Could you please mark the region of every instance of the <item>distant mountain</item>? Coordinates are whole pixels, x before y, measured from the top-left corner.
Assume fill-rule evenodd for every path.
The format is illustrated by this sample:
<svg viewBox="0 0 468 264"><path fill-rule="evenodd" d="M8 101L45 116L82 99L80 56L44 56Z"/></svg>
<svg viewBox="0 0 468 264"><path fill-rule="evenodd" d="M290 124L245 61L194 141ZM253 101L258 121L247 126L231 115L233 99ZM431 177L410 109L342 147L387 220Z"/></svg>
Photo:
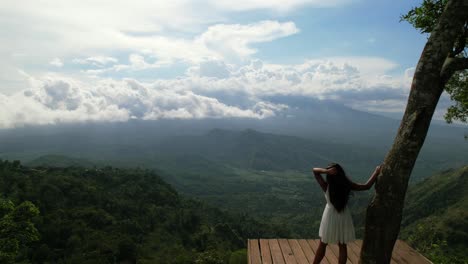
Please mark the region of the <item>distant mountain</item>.
<svg viewBox="0 0 468 264"><path fill-rule="evenodd" d="M96 166L97 164L93 162L83 159L77 158L73 158L62 155L45 155L30 161L24 165L31 167L55 167L59 168L74 167L83 167L88 168Z"/></svg>
<svg viewBox="0 0 468 264"><path fill-rule="evenodd" d="M186 160L192 158L224 163L245 168L278 170L285 169L306 170L310 165L338 161L349 164L348 168L363 167L369 168L382 160L392 143L399 124L398 120L356 110L332 102L289 96L277 96L266 99L272 102L290 106L275 116L260 120L241 118L143 121L135 120L119 123L93 123L34 126L0 131L0 158L28 162L45 155L61 155L90 161L94 163L113 163L121 167L150 166L160 167L182 157ZM435 171L461 166L467 163L468 141L463 138L468 128L432 124L414 171L412 179L418 179ZM360 174L362 170L356 170L354 174Z"/></svg>
<svg viewBox="0 0 468 264"><path fill-rule="evenodd" d="M365 146L346 144L341 144L325 141L307 139L291 136L278 135L256 131L251 129L237 131L214 129L206 134L197 136L182 136L170 137L155 146L158 151L175 156L187 155L200 156L220 164L228 164L234 167L253 170L279 171L294 170L308 172L314 166L325 166L331 162L339 161L348 166L353 172L360 174L368 170L369 164L379 164L385 153L381 150ZM184 168L184 163L179 165Z"/></svg>
<svg viewBox="0 0 468 264"><path fill-rule="evenodd" d="M334 102L314 99L290 96L275 96L267 99L272 102L287 105L287 109L279 112L274 116L262 119L236 118L204 119L165 119L153 121L135 120L130 120L126 122L104 123L64 124L59 125L29 126L23 128L0 130L0 144L3 138L19 138L24 139L29 143L28 138L35 137L59 136L58 140L65 135L74 140L98 140L98 142L114 143L118 142L136 144L141 143L141 140L150 138L159 139L176 135L199 135L204 134L215 128L227 130L240 130L251 129L268 133L288 135L342 143L367 145L378 147L388 147L392 142L400 122L399 120L352 109ZM448 145L455 145L463 141L463 136L467 132L468 127L441 125L432 122L427 141L445 139ZM17 146L25 146L20 140ZM67 141L72 144L75 142Z"/></svg>
<svg viewBox="0 0 468 264"><path fill-rule="evenodd" d="M447 170L438 174L434 175L415 185L410 187L407 195L402 224L401 236L407 240L417 249L429 257L436 263L468 263L468 165L456 170Z"/></svg>
<svg viewBox="0 0 468 264"><path fill-rule="evenodd" d="M153 122L136 122L103 124L87 124L58 127L47 126L4 131L0 131L0 158L13 160L18 159L27 163L45 155L65 156L98 164L104 163L122 167L140 167L163 168L179 159L198 159L237 167L260 170L309 170L311 166L323 166L332 161L343 163L351 173L360 177L374 166L382 161L390 146L390 142L393 137L387 132L374 132L387 129L384 125L373 125L371 129L362 125L359 137L350 132L351 127L343 127L339 130L329 128L339 124L334 121L304 125L312 129L317 129L317 136L302 137L287 135L282 135L251 129L236 130L220 128L205 130L210 127L209 122L240 127L241 121L236 119L230 123L226 121L204 120L176 121L165 120ZM445 128L448 132L429 135L416 164L412 179L418 179L435 171L447 168L460 166L467 163L468 141L464 141L462 133L458 136L459 128ZM295 130L295 125L302 124L293 118L288 126L293 135L301 129ZM184 163L177 163L179 169L193 169ZM273 124L271 120L256 121L266 128L268 123ZM343 138L333 137L337 133L343 133ZM377 143L373 142L379 138L386 138ZM373 115L372 120L377 121L377 117ZM249 123L254 127L259 125ZM208 126L202 128L203 123Z"/></svg>

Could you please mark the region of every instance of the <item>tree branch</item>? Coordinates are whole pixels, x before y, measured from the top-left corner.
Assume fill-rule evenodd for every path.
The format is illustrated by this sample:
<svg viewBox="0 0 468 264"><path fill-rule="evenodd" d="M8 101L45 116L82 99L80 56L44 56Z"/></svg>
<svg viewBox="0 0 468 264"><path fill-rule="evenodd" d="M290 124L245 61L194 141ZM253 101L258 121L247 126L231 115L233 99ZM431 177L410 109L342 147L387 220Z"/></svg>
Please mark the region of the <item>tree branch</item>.
<svg viewBox="0 0 468 264"><path fill-rule="evenodd" d="M440 76L441 76L441 81L444 86L454 73L461 70L468 69L468 58L457 58L447 57L442 68Z"/></svg>
<svg viewBox="0 0 468 264"><path fill-rule="evenodd" d="M458 37L454 51L452 53L452 57L454 57L464 51L466 45L466 41L468 37L468 25L466 22L464 28L463 33Z"/></svg>

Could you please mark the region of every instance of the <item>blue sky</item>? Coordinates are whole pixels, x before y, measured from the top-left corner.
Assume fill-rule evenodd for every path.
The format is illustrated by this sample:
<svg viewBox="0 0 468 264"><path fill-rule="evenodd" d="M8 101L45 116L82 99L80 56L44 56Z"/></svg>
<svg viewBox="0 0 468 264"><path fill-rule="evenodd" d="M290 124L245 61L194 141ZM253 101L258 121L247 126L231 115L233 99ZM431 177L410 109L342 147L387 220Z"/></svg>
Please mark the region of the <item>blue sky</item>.
<svg viewBox="0 0 468 264"><path fill-rule="evenodd" d="M297 62L307 58L316 58L336 56L377 56L396 61L404 68L414 66L425 43L427 37L420 34L409 24L405 22L399 22L400 16L413 7L418 5L420 1L357 1L345 5L327 8L318 8L310 7L297 10L279 18L294 21L301 32L292 36L275 41L259 45L258 57L265 60L272 59L283 62ZM245 20L252 21L258 17L257 11L247 16L242 16ZM267 20L271 12L264 12L260 17Z"/></svg>
<svg viewBox="0 0 468 264"><path fill-rule="evenodd" d="M131 119L190 118L223 118L227 117L268 118L291 106L269 102L267 98L277 95L333 100L358 110L397 116L403 112L411 81L412 73L427 38L405 22L399 22L401 15L422 1L313 0L269 1L262 0L216 1L212 0L134 1L74 1L31 1L3 3L0 9L0 53L3 59L0 66L0 127L8 128L31 124L53 124L62 122L123 121ZM436 116L439 120L450 101L445 95Z"/></svg>

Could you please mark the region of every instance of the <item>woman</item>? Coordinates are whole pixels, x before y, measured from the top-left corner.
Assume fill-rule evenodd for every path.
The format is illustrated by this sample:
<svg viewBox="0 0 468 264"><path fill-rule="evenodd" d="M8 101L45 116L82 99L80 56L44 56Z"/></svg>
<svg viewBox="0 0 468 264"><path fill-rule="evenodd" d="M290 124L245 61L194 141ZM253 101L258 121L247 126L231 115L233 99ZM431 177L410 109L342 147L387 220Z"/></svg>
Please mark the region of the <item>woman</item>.
<svg viewBox="0 0 468 264"><path fill-rule="evenodd" d="M374 183L382 167L378 165L369 179L365 184L360 184L352 182L346 175L342 167L338 163L333 163L325 169L321 168L314 168L313 172L317 181L324 192L327 203L323 214L319 230L320 242L315 255L314 264L318 264L324 257L326 249L328 243L334 244L338 243L339 247L339 264L345 264L347 259L347 249L346 244L351 241L355 240L355 232L351 214L347 206L351 190L356 191L369 190ZM323 179L321 174L326 174L326 180Z"/></svg>

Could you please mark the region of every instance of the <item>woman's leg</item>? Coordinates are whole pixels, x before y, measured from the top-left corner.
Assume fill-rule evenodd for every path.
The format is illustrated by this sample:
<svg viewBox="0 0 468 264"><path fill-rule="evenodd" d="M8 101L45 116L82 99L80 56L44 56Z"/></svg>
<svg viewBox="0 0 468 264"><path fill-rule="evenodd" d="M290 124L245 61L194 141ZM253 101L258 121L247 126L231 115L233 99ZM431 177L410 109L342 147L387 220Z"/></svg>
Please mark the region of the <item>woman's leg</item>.
<svg viewBox="0 0 468 264"><path fill-rule="evenodd" d="M347 258L347 246L348 245L339 243L339 262L337 263L342 264L346 264Z"/></svg>
<svg viewBox="0 0 468 264"><path fill-rule="evenodd" d="M326 251L326 248L327 244L320 241L320 243L315 253L315 256L313 264L320 264L320 263L324 256Z"/></svg>

